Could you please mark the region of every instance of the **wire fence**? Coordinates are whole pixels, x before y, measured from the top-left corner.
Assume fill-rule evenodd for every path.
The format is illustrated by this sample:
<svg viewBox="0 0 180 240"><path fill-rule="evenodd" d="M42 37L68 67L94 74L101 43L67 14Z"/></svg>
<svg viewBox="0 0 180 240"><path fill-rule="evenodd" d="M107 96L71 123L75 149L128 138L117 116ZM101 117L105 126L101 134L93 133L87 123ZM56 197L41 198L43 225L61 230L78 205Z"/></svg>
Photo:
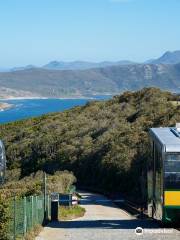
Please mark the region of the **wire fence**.
<svg viewBox="0 0 180 240"><path fill-rule="evenodd" d="M14 197L10 204L10 215L11 221L10 221L8 237L11 240L23 239L27 232L31 231L36 225L43 225L49 218L50 220L51 210L51 203L49 195L45 197L42 195L38 196L31 196L25 197L18 199Z"/></svg>

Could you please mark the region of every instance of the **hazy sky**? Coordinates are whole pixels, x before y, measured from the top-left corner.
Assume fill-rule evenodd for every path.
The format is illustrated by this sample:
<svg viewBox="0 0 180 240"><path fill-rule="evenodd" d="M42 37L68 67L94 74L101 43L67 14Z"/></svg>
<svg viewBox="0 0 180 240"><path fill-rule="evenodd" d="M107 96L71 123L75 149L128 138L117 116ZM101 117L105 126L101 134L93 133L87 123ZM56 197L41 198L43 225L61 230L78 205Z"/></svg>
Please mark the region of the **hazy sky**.
<svg viewBox="0 0 180 240"><path fill-rule="evenodd" d="M149 58L159 57L163 53L168 50L175 50L180 49L180 0L0 0L0 67L7 67L31 64L41 65L53 60L88 60L93 61L130 59L136 61L143 61Z"/></svg>

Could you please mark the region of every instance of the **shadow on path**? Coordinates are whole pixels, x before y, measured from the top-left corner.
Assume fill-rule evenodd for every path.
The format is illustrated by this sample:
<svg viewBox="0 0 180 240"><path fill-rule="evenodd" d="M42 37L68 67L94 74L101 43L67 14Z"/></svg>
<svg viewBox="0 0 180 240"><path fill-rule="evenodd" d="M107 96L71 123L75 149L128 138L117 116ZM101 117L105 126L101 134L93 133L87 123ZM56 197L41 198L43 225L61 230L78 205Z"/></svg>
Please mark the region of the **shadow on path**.
<svg viewBox="0 0 180 240"><path fill-rule="evenodd" d="M53 222L48 225L48 227L53 228L66 228L70 229L77 228L86 228L93 229L91 228L98 229L134 229L138 227L147 228L151 228L149 229L155 228L159 228L159 226L156 221L148 220L129 219L127 220L86 220L66 221L61 221Z"/></svg>

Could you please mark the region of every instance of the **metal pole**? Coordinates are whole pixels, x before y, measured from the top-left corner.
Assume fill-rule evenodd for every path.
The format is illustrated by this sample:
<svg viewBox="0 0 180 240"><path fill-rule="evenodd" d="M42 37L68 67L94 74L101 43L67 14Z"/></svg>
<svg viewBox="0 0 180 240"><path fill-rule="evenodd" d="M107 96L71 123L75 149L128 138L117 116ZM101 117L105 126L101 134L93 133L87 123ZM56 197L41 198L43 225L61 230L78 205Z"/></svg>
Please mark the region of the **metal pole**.
<svg viewBox="0 0 180 240"><path fill-rule="evenodd" d="M14 237L13 235L14 239L15 240L16 240L16 198L14 194Z"/></svg>
<svg viewBox="0 0 180 240"><path fill-rule="evenodd" d="M35 197L36 202L35 200L36 204L35 202L36 209L35 207L36 211L35 209L36 219L36 224L38 224L38 205L37 194Z"/></svg>
<svg viewBox="0 0 180 240"><path fill-rule="evenodd" d="M46 177L46 173L44 172L43 180L44 190L44 221L46 221L46 194L47 196L46 187L46 179L47 181Z"/></svg>
<svg viewBox="0 0 180 240"><path fill-rule="evenodd" d="M24 197L24 237L27 231L27 217L26 204L26 197Z"/></svg>
<svg viewBox="0 0 180 240"><path fill-rule="evenodd" d="M33 201L34 199L32 195L31 198L31 207L32 219L31 218L32 222L32 229L34 225L34 212L33 209L34 211L33 207L34 207Z"/></svg>
<svg viewBox="0 0 180 240"><path fill-rule="evenodd" d="M49 195L47 195L47 219L49 219Z"/></svg>

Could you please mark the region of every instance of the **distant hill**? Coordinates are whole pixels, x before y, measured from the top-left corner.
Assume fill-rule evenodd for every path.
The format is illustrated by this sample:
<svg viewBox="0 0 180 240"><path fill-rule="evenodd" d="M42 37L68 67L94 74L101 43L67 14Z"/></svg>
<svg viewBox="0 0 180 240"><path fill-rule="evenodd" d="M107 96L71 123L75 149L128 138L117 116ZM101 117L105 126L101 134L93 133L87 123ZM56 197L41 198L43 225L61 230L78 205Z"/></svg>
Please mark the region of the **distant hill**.
<svg viewBox="0 0 180 240"><path fill-rule="evenodd" d="M37 67L33 65L26 65L28 66L20 67L15 67L10 69L9 71L16 71L25 70L35 68Z"/></svg>
<svg viewBox="0 0 180 240"><path fill-rule="evenodd" d="M10 88L19 91L26 91L38 96L49 97L79 97L97 94L108 94L106 93L114 94L128 90L132 90L132 91L151 86L157 87L175 92L179 92L180 88L180 64L174 65L167 65L138 64L134 65L123 65L113 66L83 70L66 70L62 71L37 68L33 68L19 71L0 73L0 87Z"/></svg>
<svg viewBox="0 0 180 240"><path fill-rule="evenodd" d="M38 97L38 95L33 93L34 92L30 92L21 90L17 90L9 88L4 87L0 87L0 99L4 99L17 98L31 98ZM39 96L40 98L40 95Z"/></svg>
<svg viewBox="0 0 180 240"><path fill-rule="evenodd" d="M150 62L148 63L155 64L175 64L180 63L180 50L178 51L176 51L172 52L168 51L161 56L160 58L148 61Z"/></svg>
<svg viewBox="0 0 180 240"><path fill-rule="evenodd" d="M134 64L136 63L126 60L124 61L112 62L108 61L100 62L99 63L83 61L75 61L71 62L57 61L53 61L43 66L42 68L46 69L55 70L82 70L94 68L98 68L110 66L119 65L129 65Z"/></svg>
<svg viewBox="0 0 180 240"><path fill-rule="evenodd" d="M82 70L94 68L98 68L110 66L119 65L128 65L137 64L134 62L126 60L122 60L122 61L113 62L109 61L97 62L79 61L66 62L64 61L52 61L42 66L37 66L30 64L26 66L15 67L11 68L1 68L0 66L0 72L8 72L15 71L26 70L36 68L46 69L51 70Z"/></svg>
<svg viewBox="0 0 180 240"><path fill-rule="evenodd" d="M26 66L15 67L11 68L1 68L0 66L0 72L6 72L24 70L35 68L38 68L52 70L85 70L95 68L102 68L110 66L129 65L134 65L139 64L135 62L128 60L122 60L120 61L104 61L100 62L80 61L71 61L67 62L63 61L52 61L42 66L37 66L30 64ZM168 51L161 56L160 58L154 59L149 59L143 63L139 63L140 64L176 64L180 63L180 50L179 50L172 52Z"/></svg>

